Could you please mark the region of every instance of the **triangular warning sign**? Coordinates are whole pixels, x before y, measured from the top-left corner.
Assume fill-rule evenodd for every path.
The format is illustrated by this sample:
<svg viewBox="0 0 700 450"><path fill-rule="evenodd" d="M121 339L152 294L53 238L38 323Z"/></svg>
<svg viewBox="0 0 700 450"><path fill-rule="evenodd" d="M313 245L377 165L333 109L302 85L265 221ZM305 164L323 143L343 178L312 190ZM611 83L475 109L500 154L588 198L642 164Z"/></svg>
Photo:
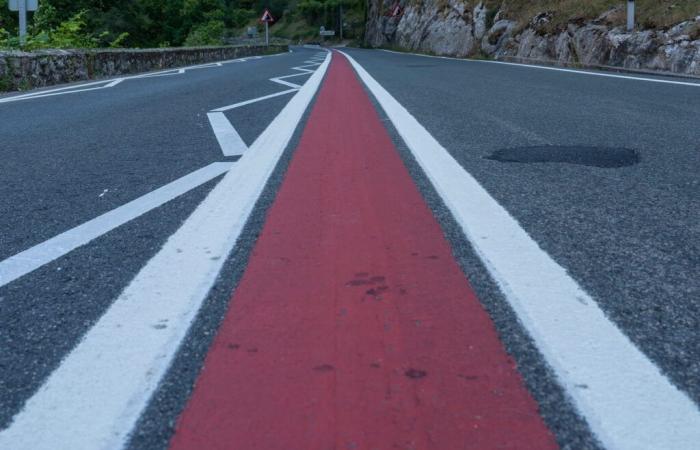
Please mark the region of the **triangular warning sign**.
<svg viewBox="0 0 700 450"><path fill-rule="evenodd" d="M268 9L265 9L265 10L260 20L262 22L274 22L275 20L272 15Z"/></svg>

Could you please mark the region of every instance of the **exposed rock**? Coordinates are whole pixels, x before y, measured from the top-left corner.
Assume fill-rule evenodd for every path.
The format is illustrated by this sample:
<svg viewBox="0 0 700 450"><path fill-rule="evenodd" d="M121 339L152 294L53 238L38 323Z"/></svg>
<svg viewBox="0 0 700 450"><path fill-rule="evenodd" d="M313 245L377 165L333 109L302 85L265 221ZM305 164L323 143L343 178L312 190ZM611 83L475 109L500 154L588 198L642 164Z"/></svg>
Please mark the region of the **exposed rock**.
<svg viewBox="0 0 700 450"><path fill-rule="evenodd" d="M486 23L488 11L482 1L474 8L473 15L473 35L476 40L481 40L484 36L487 30L487 23Z"/></svg>
<svg viewBox="0 0 700 450"><path fill-rule="evenodd" d="M667 31L660 30L626 31L619 26L624 20L624 8L613 8L593 20L587 21L581 17L571 19L567 24L552 28L552 12L544 11L521 23L529 24L523 29L519 29L516 22L501 10L496 12L492 25L488 23L489 13L483 1L453 0L428 0L406 3L403 16L389 17L384 15L395 4L394 0L369 0L366 43L371 46L397 46L410 50L461 57L479 53L498 59L508 58L545 61L563 64L602 65L700 75L700 16L678 24Z"/></svg>
<svg viewBox="0 0 700 450"><path fill-rule="evenodd" d="M481 44L482 52L488 55L494 55L512 35L512 33L516 25L515 22L507 20L497 20L494 24L483 38Z"/></svg>

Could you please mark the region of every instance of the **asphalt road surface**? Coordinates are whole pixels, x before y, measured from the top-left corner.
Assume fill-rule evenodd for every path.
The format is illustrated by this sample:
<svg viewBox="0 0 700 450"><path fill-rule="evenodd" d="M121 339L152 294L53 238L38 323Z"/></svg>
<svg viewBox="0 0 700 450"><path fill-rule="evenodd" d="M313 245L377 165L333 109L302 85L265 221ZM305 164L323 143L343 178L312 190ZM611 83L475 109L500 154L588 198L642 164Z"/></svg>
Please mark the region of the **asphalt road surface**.
<svg viewBox="0 0 700 450"><path fill-rule="evenodd" d="M557 448L694 449L700 441L700 86L694 80L581 71L433 57L374 50L298 47L285 54L242 59L0 97L0 449L96 448L369 449Z"/></svg>

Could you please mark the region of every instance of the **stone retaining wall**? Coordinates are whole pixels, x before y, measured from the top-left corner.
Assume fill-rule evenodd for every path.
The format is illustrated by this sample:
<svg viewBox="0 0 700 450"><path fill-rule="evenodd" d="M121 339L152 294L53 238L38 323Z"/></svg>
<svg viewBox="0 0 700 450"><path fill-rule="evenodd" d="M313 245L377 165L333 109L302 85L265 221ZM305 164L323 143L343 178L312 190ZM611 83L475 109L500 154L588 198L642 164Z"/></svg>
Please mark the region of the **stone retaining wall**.
<svg viewBox="0 0 700 450"><path fill-rule="evenodd" d="M628 32L616 25L616 18L625 13L624 6L612 9L593 20L573 19L551 31L552 12L543 12L530 19L524 27L517 21L504 18L507 14L501 9L491 18L483 0L399 0L398 4L403 7L402 14L394 17L385 13L395 6L397 0L368 0L369 9L365 41L369 47L389 47L432 54L459 57L486 57L491 59L535 63L551 63L564 66L583 67L607 66L624 69L663 72L689 76L700 76L700 15L666 29L647 29Z"/></svg>
<svg viewBox="0 0 700 450"><path fill-rule="evenodd" d="M262 46L240 46L152 49L109 49L87 50L45 50L28 53L17 51L0 52L0 91L21 90L65 83L166 69L249 56L286 52L289 47L282 45L272 45L268 47Z"/></svg>

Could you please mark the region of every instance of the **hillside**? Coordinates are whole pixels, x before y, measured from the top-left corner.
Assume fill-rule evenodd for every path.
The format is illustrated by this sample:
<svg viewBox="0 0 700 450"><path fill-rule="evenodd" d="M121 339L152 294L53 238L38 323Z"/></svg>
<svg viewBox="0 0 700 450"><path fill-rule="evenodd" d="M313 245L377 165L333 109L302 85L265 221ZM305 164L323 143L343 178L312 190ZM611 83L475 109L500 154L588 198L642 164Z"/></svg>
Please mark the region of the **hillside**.
<svg viewBox="0 0 700 450"><path fill-rule="evenodd" d="M630 34L624 29L626 2L619 0L592 0L584 2L577 0L487 0L481 1L455 0L410 0L397 3L393 0L370 0L365 38L365 44L375 47L387 47L442 55L479 57L523 61L546 61L564 65L591 66L606 65L700 75L700 0L637 0L637 29Z"/></svg>
<svg viewBox="0 0 700 450"><path fill-rule="evenodd" d="M360 39L364 31L366 4L364 0L143 0L135 1L113 0L40 0L39 11L29 14L28 42L24 49L51 48L133 47L165 47L219 45L244 35L248 27L255 26L262 30L258 19L267 6L278 20L271 28L273 35L293 39L317 37L319 26L337 30L340 6L344 11L345 33L349 38ZM0 48L18 48L17 29L17 13L8 11L7 0L0 0Z"/></svg>

